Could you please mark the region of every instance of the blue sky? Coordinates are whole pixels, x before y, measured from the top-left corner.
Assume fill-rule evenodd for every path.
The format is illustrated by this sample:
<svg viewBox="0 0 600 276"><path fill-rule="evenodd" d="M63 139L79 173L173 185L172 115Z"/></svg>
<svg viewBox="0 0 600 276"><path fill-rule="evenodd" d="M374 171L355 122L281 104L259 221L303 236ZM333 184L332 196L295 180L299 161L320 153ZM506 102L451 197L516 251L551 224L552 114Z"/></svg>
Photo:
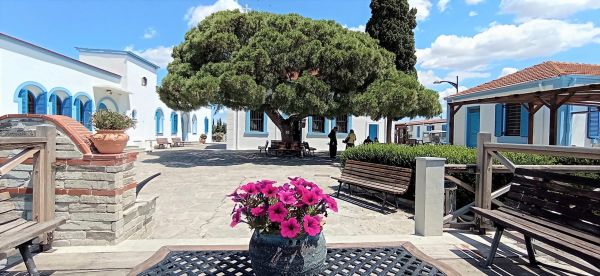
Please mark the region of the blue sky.
<svg viewBox="0 0 600 276"><path fill-rule="evenodd" d="M418 8L418 26L415 32L418 60L417 68L421 82L445 95L453 92L446 84L435 86L431 83L437 79L453 78L459 74L462 90L496 78L503 74L548 60L590 63L600 64L600 0L409 0L411 5ZM361 30L370 17L369 0L175 0L168 1L146 0L94 0L78 1L56 0L1 0L0 5L0 31L41 46L77 58L75 47L126 49L131 50L164 67L169 61L171 47L181 42L184 34L190 26L214 11L239 7L277 13L298 13L304 16L317 19L332 19L349 28ZM162 68L159 72L159 80L167 73Z"/></svg>

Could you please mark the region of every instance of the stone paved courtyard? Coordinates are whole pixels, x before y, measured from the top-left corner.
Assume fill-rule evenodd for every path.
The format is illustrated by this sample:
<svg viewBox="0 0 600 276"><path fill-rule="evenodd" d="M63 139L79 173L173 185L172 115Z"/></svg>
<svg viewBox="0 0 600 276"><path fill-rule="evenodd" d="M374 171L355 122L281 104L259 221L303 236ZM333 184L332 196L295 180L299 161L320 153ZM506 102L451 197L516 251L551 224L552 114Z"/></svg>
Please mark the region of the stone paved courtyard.
<svg viewBox="0 0 600 276"><path fill-rule="evenodd" d="M143 188L140 195L159 195L154 219L156 223L154 229L147 237L153 239L241 238L249 237L250 232L245 225L239 225L235 228L229 227L231 209L233 205L226 196L238 186L249 181L267 178L276 180L283 185L288 176L301 176L317 183L329 193L333 193L338 183L329 176L339 176L340 169L338 161L329 159L323 154L319 154L315 157L300 158L288 157L267 157L255 151L229 151L222 149L224 145L210 145L206 150L201 146L194 146L176 149L162 150L140 154L137 162L138 176L141 180L157 172L163 173ZM381 211L377 202L371 200L366 197L349 197L342 194L339 204L340 213L331 213L327 219L326 236L413 234L414 224L411 211L402 209L396 210L389 209Z"/></svg>

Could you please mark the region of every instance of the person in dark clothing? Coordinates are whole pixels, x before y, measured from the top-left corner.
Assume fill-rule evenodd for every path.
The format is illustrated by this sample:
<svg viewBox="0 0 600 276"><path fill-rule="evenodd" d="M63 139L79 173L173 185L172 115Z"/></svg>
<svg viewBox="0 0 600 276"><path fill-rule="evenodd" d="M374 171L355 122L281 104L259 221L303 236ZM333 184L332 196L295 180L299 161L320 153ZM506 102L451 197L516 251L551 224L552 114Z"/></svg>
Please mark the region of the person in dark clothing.
<svg viewBox="0 0 600 276"><path fill-rule="evenodd" d="M368 135L367 137L363 142L363 144L369 144L373 143L373 142Z"/></svg>
<svg viewBox="0 0 600 276"><path fill-rule="evenodd" d="M330 158L335 158L337 153L337 127L334 127L328 135L328 137L330 140L329 144L329 148Z"/></svg>

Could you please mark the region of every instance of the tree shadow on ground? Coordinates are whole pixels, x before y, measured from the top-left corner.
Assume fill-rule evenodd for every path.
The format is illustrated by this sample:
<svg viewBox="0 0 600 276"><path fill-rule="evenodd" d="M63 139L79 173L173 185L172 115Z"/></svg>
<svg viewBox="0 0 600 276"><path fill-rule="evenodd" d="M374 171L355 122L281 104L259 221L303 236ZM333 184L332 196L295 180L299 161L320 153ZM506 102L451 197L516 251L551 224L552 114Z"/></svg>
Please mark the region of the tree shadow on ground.
<svg viewBox="0 0 600 276"><path fill-rule="evenodd" d="M327 153L315 153L315 156L307 156L303 158L295 156L268 156L255 150L250 151L246 150L223 150L221 145L208 145L216 149L208 149L202 150L198 149L156 150L147 154L151 157L153 156L158 158L150 158L140 161L143 163L157 163L169 167L184 168L199 167L222 166L227 166L247 164L287 166L318 165L324 165L336 167L340 167L339 163L339 159L330 159Z"/></svg>

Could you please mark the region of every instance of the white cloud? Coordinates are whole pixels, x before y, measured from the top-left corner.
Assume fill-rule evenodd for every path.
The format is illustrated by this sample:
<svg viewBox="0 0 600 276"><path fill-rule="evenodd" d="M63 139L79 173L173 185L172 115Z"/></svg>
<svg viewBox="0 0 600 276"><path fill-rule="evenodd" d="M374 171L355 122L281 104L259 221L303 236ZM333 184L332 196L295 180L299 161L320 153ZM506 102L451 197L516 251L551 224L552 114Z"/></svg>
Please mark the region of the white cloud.
<svg viewBox="0 0 600 276"><path fill-rule="evenodd" d="M447 103L445 99L444 98L457 93L456 88L452 87L451 87L439 92L438 91L439 97L439 101L442 107L442 117L445 118L447 113ZM468 88L464 86L459 86L458 91L461 92L467 90Z"/></svg>
<svg viewBox="0 0 600 276"><path fill-rule="evenodd" d="M366 28L366 25L362 25L361 23L361 25L353 27L350 27L346 25L343 25L343 27L348 29L352 31L363 32L365 32Z"/></svg>
<svg viewBox="0 0 600 276"><path fill-rule="evenodd" d="M187 13L184 17L184 20L188 21L188 26L194 26L207 17L212 14L219 11L228 10L236 10L245 11L246 9L239 4L237 0L218 0L211 5L201 5L189 8Z"/></svg>
<svg viewBox="0 0 600 276"><path fill-rule="evenodd" d="M154 48L150 48L142 50L137 50L132 46L128 46L123 50L130 51L146 59L162 68L166 68L167 66L173 59L171 55L173 48L173 46L168 47L164 46L158 46Z"/></svg>
<svg viewBox="0 0 600 276"><path fill-rule="evenodd" d="M484 1L485 0L465 0L465 3L469 5L475 5L480 3Z"/></svg>
<svg viewBox="0 0 600 276"><path fill-rule="evenodd" d="M471 17L477 16L478 14L478 13L474 11L470 11L468 15Z"/></svg>
<svg viewBox="0 0 600 276"><path fill-rule="evenodd" d="M442 12L444 12L447 8L448 3L449 5L450 0L439 0L437 4L437 8Z"/></svg>
<svg viewBox="0 0 600 276"><path fill-rule="evenodd" d="M410 6L417 9L417 16L416 14L417 21L421 21L426 19L430 14L430 10L432 5L431 1L427 0L410 0L408 1Z"/></svg>
<svg viewBox="0 0 600 276"><path fill-rule="evenodd" d="M507 14L514 14L520 22L535 18L542 18L553 19L566 18L575 13L586 10L591 10L600 9L600 0L501 0L500 7L501 12Z"/></svg>
<svg viewBox="0 0 600 276"><path fill-rule="evenodd" d="M143 36L144 39L150 39L156 36L157 35L157 31L152 27L150 27L145 29Z"/></svg>
<svg viewBox="0 0 600 276"><path fill-rule="evenodd" d="M489 64L497 61L511 59L526 59L536 57L547 57L574 48L583 46L592 43L600 43L600 29L592 23L570 23L558 20L536 19L517 25L507 25L495 24L473 36L441 35L427 48L417 50L418 64L425 69L445 69L467 71L481 71L487 68Z"/></svg>
<svg viewBox="0 0 600 276"><path fill-rule="evenodd" d="M499 77L503 77L505 76L516 72L520 70L516 69L518 68L506 67L501 70L501 73Z"/></svg>

